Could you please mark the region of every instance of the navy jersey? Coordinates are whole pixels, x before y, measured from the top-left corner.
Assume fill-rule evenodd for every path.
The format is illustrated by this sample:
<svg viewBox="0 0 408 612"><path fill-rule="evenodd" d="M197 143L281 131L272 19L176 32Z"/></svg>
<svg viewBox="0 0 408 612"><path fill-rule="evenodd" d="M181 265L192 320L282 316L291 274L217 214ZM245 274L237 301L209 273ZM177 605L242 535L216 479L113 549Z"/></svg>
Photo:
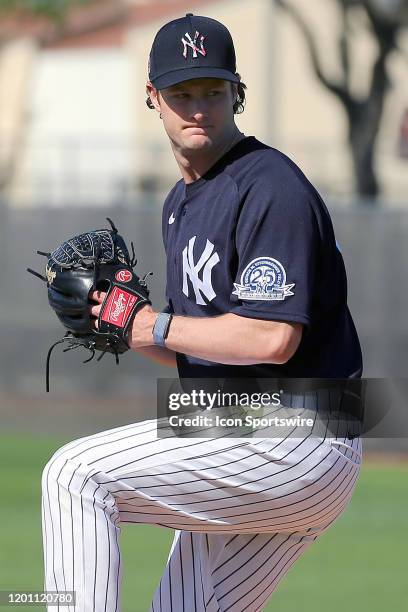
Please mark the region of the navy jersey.
<svg viewBox="0 0 408 612"><path fill-rule="evenodd" d="M181 179L168 195L164 204L162 228L167 260L167 288L168 311L178 315L204 317L233 313L242 317L275 321L299 322L304 326L301 343L294 356L284 365L260 364L248 366L234 366L215 363L178 353L177 361L180 378L211 377L264 377L345 378L362 376L362 359L358 337L347 304L347 280L342 256L337 247L330 216L319 194L295 164L283 154L250 136L241 140L202 177L188 186Z"/></svg>

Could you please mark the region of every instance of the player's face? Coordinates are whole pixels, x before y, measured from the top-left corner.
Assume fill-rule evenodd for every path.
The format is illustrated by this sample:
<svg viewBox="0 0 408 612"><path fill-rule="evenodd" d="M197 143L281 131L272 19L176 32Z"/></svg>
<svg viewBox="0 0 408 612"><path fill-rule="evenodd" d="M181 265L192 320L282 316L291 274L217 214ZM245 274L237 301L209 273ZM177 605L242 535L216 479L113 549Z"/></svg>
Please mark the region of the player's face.
<svg viewBox="0 0 408 612"><path fill-rule="evenodd" d="M156 98L166 132L173 144L179 151L187 156L219 146L230 137L235 128L233 107L236 95L236 87L227 81L210 78L201 78L184 82L156 92Z"/></svg>

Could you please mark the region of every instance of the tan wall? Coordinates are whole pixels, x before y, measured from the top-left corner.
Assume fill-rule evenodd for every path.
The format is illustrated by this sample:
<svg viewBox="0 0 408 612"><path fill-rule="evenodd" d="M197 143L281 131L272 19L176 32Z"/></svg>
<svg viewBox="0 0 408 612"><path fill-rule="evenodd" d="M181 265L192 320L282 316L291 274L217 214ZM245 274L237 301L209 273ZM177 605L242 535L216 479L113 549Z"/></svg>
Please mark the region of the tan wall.
<svg viewBox="0 0 408 612"><path fill-rule="evenodd" d="M24 208L44 204L62 207L69 201L71 206L79 207L95 203L107 205L121 197L131 174L131 150L133 143L130 138L132 113L130 107L130 73L127 55L119 48L109 48L96 49L44 49L37 53L31 88L26 94L25 102L30 105L30 121L25 132L23 149L20 155L8 193L13 206Z"/></svg>
<svg viewBox="0 0 408 612"><path fill-rule="evenodd" d="M384 196L408 204L408 159L401 159L396 153L400 124L403 111L408 108L408 31L401 39L401 47L406 49L405 57L395 54L389 63L390 79L393 84L392 92L388 95L385 108L383 124L379 135L378 158L378 165L380 177L384 186Z"/></svg>
<svg viewBox="0 0 408 612"><path fill-rule="evenodd" d="M343 144L346 127L346 120L340 105L335 98L320 85L313 74L306 44L296 24L286 13L280 10L277 14L277 51L279 58L275 78L277 100L276 105L278 117L277 145L293 158L313 181L323 180L331 185L337 185L349 181L349 165ZM327 72L336 72L337 68L332 31L338 17L335 4L324 0L299 0L296 4L316 32L319 49L323 52L324 60L323 64Z"/></svg>
<svg viewBox="0 0 408 612"><path fill-rule="evenodd" d="M27 40L18 40L4 46L0 53L0 185L4 187L11 182L21 151L27 126L28 112L28 91L36 48L32 42Z"/></svg>

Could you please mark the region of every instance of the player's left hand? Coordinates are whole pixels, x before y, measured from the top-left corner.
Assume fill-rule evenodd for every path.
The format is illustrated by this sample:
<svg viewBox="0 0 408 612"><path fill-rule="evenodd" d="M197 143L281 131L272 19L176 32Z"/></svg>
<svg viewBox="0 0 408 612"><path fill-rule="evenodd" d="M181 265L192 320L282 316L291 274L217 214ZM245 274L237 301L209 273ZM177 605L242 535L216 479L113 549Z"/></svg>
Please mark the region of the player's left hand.
<svg viewBox="0 0 408 612"><path fill-rule="evenodd" d="M125 241L118 231L111 219L107 218L112 229L96 229L75 236L65 241L50 253L41 251L37 252L47 258L45 274L41 274L30 268L26 269L46 283L49 303L66 330L64 337L52 345L47 356L46 366L47 392L49 388L49 366L51 353L57 344L65 344L64 352L81 347L86 349L92 354L84 363L93 359L96 353L100 353L98 361L107 353L113 354L117 364L120 356L131 348L129 341L133 342L138 346L148 346L153 343L151 330L154 317L151 308L147 309L138 320L137 333L130 334L132 323L136 313L151 304L146 277L140 278L135 271L137 262L133 242L131 244L131 256ZM92 292L92 303L89 299Z"/></svg>
<svg viewBox="0 0 408 612"><path fill-rule="evenodd" d="M152 308L150 304L146 304L136 313L130 326L128 336L128 341L130 348L136 350L143 347L154 345L152 331L157 315ZM91 291L89 294L89 299L91 302L89 308L89 312L91 320L91 324L94 329L98 330L98 319L102 304L106 296L106 292L100 291Z"/></svg>

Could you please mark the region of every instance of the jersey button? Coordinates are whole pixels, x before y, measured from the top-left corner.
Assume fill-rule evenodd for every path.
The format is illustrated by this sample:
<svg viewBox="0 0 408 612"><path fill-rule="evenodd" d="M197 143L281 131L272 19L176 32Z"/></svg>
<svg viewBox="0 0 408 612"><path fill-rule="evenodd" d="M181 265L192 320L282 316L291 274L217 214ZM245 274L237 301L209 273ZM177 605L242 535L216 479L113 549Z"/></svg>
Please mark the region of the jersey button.
<svg viewBox="0 0 408 612"><path fill-rule="evenodd" d="M182 215L185 216L187 212L187 208L185 207L182 212Z"/></svg>

